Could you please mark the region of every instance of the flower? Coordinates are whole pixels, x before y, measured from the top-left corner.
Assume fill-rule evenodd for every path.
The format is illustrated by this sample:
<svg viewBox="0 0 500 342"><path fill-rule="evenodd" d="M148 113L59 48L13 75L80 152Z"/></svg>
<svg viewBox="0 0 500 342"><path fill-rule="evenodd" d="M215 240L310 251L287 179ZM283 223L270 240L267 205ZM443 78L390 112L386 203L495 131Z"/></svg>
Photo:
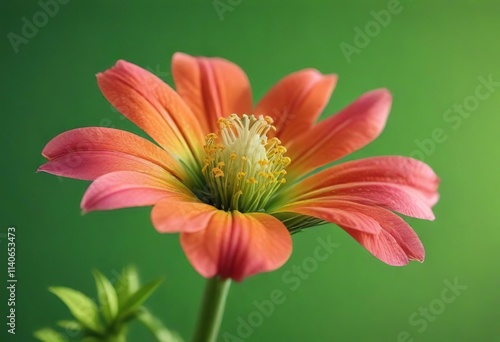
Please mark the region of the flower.
<svg viewBox="0 0 500 342"><path fill-rule="evenodd" d="M38 170L61 176L93 181L82 199L81 206L84 212L139 206L153 206L151 217L154 227L161 233L179 232L183 250L195 269L205 277L231 278L238 281L255 274L277 269L286 262L292 251L292 233L324 223L336 223L377 258L390 265L401 266L412 260L424 261L424 249L416 233L396 212L412 217L433 220L432 206L437 202L438 177L428 165L414 159L397 156L375 157L341 163L315 173L317 169L336 161L361 148L376 138L384 128L392 101L390 93L385 88L368 92L334 116L316 123L330 97L337 80L336 75L324 75L313 69L298 71L282 79L253 108L251 90L246 74L237 66L225 59L198 57L177 53L173 57L172 69L176 91L149 72L131 63L120 61L112 68L96 76L103 94L116 109L147 133L158 145L136 135L117 129L98 127L79 128L60 134L48 143L42 153L49 161Z"/></svg>

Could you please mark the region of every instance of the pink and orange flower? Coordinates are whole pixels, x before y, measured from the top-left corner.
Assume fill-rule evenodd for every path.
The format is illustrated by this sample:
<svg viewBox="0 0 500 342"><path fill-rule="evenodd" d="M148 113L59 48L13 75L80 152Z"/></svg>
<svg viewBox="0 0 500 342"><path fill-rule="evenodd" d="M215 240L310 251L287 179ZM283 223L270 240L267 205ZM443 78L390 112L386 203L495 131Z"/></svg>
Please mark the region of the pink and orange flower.
<svg viewBox="0 0 500 342"><path fill-rule="evenodd" d="M313 69L305 69L283 78L253 107L250 83L246 75L237 65L220 58L194 57L177 52L173 58L172 69L176 91L148 71L122 60L112 68L96 76L103 94L116 109L147 133L158 145L126 131L100 127L79 128L60 134L48 143L42 153L49 161L38 170L61 176L93 181L82 199L81 207L85 212L140 206L153 206L151 217L154 227L161 233L179 232L182 246L193 267L204 277L218 276L239 281L251 275L277 269L286 262L292 251L292 233L324 223L336 223L377 258L390 265L401 266L412 260L424 261L424 249L416 233L397 213L422 219L434 220L432 208L438 199L438 178L429 165L414 159L397 156L375 157L341 163L315 173L317 169L339 160L373 141L384 128L392 101L390 93L384 89L368 92L337 114L319 122L318 118L329 100L337 79L335 75L324 75Z"/></svg>

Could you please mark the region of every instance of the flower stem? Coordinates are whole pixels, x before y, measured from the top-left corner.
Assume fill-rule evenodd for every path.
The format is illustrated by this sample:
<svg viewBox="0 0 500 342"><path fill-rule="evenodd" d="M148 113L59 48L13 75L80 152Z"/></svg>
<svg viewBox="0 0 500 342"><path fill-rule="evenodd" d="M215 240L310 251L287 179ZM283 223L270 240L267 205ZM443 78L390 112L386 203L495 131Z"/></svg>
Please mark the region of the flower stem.
<svg viewBox="0 0 500 342"><path fill-rule="evenodd" d="M192 342L215 342L217 338L218 333L222 320L225 304L231 281L230 279L220 279L219 277L215 277L208 280L203 297L202 304L194 337Z"/></svg>

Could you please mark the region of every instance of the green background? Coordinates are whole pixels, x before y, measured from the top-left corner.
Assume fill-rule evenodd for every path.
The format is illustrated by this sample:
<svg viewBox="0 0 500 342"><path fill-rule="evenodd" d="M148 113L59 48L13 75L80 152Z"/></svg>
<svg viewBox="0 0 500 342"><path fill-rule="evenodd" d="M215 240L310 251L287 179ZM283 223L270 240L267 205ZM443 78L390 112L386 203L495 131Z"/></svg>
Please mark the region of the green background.
<svg viewBox="0 0 500 342"><path fill-rule="evenodd" d="M267 300L274 289L282 290L287 299L242 341L398 341L398 335L405 331L416 341L497 341L500 334L499 217L499 155L500 93L497 88L459 123L443 119L443 113L473 96L480 76L500 81L499 13L500 5L497 1L401 1L403 10L348 62L339 46L343 42L354 45L355 27L363 29L373 18L369 11L386 10L389 1L243 1L219 17L211 1L132 1L72 1L59 7L59 12L15 53L6 35L10 32L20 33L24 16L30 19L41 9L35 1L1 1L2 88L0 93L1 115L1 234L11 225L17 227L17 327L15 337L6 335L6 240L1 236L1 341L32 341L31 332L70 315L60 301L46 290L49 285L73 286L95 297L91 268L96 267L110 277L125 264L136 263L145 282L163 274L167 279L147 305L173 329L190 339L205 281L191 268L180 248L177 235L158 235L150 223L148 207L80 215L79 203L88 183L34 172L45 161L39 152L50 139L62 131L84 126L110 126L143 134L108 105L96 85L95 74L110 67L121 58L150 69L172 85L169 60L176 50L196 55L221 56L238 63L248 74L257 100L277 79L307 66L339 74L339 83L324 116L334 113L364 92L379 87L389 87L395 99L386 130L378 140L349 158L383 155L416 155L417 143L431 138L434 129L442 129L447 138L421 157L434 168L442 180L435 222L410 220L425 245L427 254L425 264L413 263L403 268L392 268L375 259L339 228L328 225L294 236L294 254L285 266L272 273L259 275L232 286L222 331L237 336L238 317L246 318L256 309L253 302ZM312 255L318 238L331 239L340 245L328 259L320 262L294 292L281 277ZM439 307L446 280L468 287L451 302ZM411 317L430 305L440 313L426 320L426 328L411 322ZM150 341L150 336L139 326L132 327L131 341Z"/></svg>

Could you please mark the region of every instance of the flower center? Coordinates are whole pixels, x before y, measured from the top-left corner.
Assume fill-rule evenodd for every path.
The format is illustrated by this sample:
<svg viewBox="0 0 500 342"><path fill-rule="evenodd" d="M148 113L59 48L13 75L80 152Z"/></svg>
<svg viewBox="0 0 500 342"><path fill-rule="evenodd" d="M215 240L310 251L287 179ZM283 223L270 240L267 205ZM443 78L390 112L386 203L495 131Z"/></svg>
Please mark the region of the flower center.
<svg viewBox="0 0 500 342"><path fill-rule="evenodd" d="M268 140L267 135L270 129L275 129L272 118L245 114L241 117L233 113L229 118L222 118L218 119L219 129L219 135L210 132L206 137L204 165L202 171L206 181L207 189L204 194L205 200L219 209L228 211L235 210L246 212L263 211L277 189L286 182L286 168L291 162L290 157L284 157L286 149L276 137Z"/></svg>

